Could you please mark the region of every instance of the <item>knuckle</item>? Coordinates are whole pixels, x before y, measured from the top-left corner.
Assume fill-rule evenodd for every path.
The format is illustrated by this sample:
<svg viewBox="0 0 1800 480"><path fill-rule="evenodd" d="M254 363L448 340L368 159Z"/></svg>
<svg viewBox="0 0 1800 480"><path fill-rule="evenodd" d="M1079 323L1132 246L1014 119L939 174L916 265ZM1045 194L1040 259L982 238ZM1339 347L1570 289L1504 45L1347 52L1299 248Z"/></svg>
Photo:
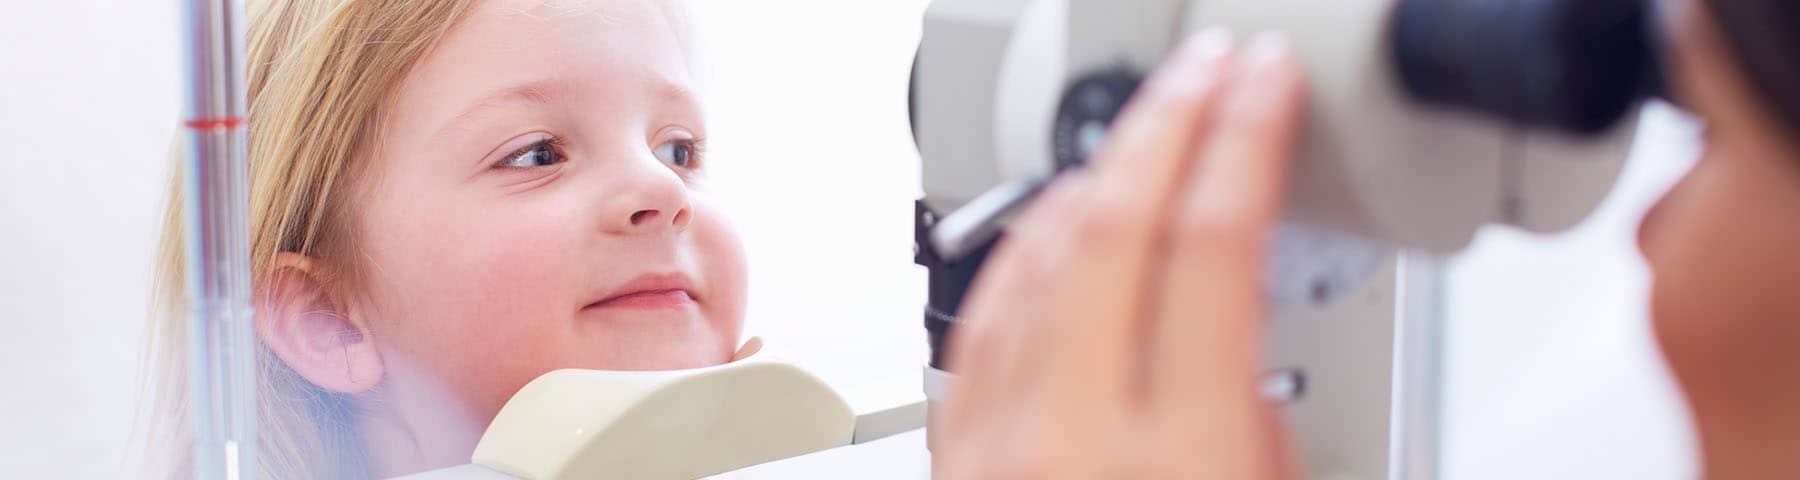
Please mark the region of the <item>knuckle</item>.
<svg viewBox="0 0 1800 480"><path fill-rule="evenodd" d="M1171 240L1181 248L1208 247L1233 248L1253 247L1263 240L1261 233L1263 223L1259 216L1244 208L1232 208L1228 206L1201 206L1185 209L1172 227Z"/></svg>
<svg viewBox="0 0 1800 480"><path fill-rule="evenodd" d="M1078 244L1083 248L1094 249L1108 249L1121 246L1131 239L1133 232L1145 229L1149 223L1140 210L1124 205L1116 205L1122 202L1111 199L1098 199L1081 209L1074 226Z"/></svg>

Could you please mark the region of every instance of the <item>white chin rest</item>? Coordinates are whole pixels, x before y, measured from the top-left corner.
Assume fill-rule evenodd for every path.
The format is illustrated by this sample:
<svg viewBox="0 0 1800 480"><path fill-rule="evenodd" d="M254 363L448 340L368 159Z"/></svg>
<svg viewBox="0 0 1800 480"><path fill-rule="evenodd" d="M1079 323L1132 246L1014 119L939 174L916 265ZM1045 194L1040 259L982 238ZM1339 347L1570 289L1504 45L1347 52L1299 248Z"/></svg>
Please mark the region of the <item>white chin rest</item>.
<svg viewBox="0 0 1800 480"><path fill-rule="evenodd" d="M860 389L847 398L790 360L764 348L760 339L753 338L739 351L738 359L725 365L687 370L648 372L557 370L534 379L510 399L481 438L469 465L404 477L419 480L523 478L527 479L692 479L876 439L924 426L924 399L918 375Z"/></svg>

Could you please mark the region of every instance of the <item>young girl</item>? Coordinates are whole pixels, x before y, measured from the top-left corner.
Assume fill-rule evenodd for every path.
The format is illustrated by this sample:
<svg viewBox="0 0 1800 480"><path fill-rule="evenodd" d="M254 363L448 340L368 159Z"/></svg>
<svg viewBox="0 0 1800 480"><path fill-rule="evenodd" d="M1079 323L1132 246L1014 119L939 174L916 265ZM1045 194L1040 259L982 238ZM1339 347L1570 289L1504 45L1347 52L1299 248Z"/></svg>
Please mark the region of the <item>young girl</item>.
<svg viewBox="0 0 1800 480"><path fill-rule="evenodd" d="M691 368L727 362L739 339L745 302L745 262L738 238L706 194L705 121L689 67L689 41L676 0L268 0L250 2L249 91L251 221L258 358L259 469L267 479L382 478L466 463L481 432L511 394L538 375L559 368L626 370ZM179 292L164 288L162 312L153 326L160 372L159 440L172 478L191 478L183 355L185 334ZM180 201L169 202L158 285L181 286Z"/></svg>

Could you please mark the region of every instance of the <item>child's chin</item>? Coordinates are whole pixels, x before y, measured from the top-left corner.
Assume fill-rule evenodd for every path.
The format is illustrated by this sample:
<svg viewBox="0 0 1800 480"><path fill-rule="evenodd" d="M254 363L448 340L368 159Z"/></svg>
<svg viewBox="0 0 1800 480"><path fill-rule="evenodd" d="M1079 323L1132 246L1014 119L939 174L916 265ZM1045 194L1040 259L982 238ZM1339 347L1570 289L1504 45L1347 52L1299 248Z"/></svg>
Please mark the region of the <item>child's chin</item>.
<svg viewBox="0 0 1800 480"><path fill-rule="evenodd" d="M700 312L696 311L682 316L673 316L656 319L639 319L609 323L606 328L593 331L598 337L591 352L598 354L588 365L579 368L634 371L687 369L719 365L730 361L735 350L735 337L716 328Z"/></svg>
<svg viewBox="0 0 1800 480"><path fill-rule="evenodd" d="M618 329L647 330L651 331L689 328L707 323L707 319L699 305L684 294L663 294L634 296L588 306L578 313L578 321L594 323L608 330Z"/></svg>

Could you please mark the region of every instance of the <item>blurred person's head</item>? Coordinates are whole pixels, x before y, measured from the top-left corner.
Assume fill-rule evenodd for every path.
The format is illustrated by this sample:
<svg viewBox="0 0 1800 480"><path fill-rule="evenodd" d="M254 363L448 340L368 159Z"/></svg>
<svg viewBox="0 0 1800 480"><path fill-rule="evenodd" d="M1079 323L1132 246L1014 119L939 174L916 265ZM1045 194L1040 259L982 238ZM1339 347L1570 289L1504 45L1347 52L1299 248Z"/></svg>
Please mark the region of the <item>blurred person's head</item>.
<svg viewBox="0 0 1800 480"><path fill-rule="evenodd" d="M1800 443L1800 353L1800 215L1800 3L1789 0L1661 0L1668 41L1669 75L1679 100L1704 122L1703 155L1690 172L1644 220L1638 237L1654 273L1653 314L1659 343L1693 410L1707 478L1800 478L1800 457L1793 456Z"/></svg>
<svg viewBox="0 0 1800 480"><path fill-rule="evenodd" d="M745 292L744 260L738 238L704 191L706 126L690 68L690 44L678 0L252 0L248 39L251 236L258 346L259 460L265 478L347 478L394 475L465 463L483 429L514 392L538 375L560 368L631 370L699 367L729 361L741 330ZM184 355L187 345L181 293L182 233L176 182L165 225L158 296L168 305L155 323L164 440L190 438ZM192 477L187 440L168 442L174 477Z"/></svg>

